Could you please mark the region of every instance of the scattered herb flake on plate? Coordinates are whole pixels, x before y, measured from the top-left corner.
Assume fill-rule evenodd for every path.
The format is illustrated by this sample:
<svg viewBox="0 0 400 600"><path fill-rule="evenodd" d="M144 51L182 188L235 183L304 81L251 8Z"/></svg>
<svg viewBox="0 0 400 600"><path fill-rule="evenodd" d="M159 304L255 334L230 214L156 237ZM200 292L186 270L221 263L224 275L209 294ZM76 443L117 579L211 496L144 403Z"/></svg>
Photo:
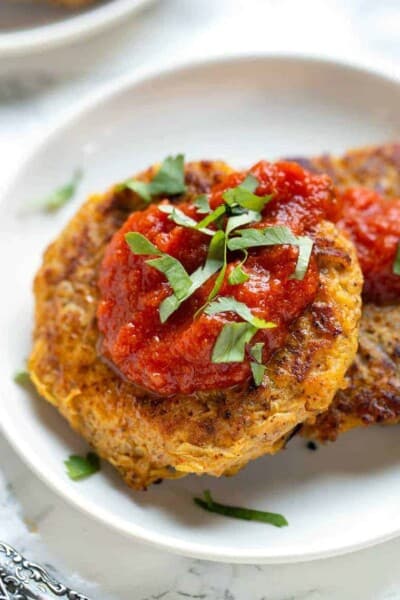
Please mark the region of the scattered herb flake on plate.
<svg viewBox="0 0 400 600"><path fill-rule="evenodd" d="M284 516L278 513L275 513L228 505L221 504L214 501L209 491L208 490L204 492L204 498L194 498L195 504L207 511L229 517L239 519L267 523L279 528L287 526L288 522Z"/></svg>
<svg viewBox="0 0 400 600"><path fill-rule="evenodd" d="M75 196L79 184L83 176L82 170L77 169L73 175L70 181L55 190L49 195L30 203L27 208L27 212L39 211L41 210L49 212L54 212L62 207Z"/></svg>
<svg viewBox="0 0 400 600"><path fill-rule="evenodd" d="M19 384L20 385L26 385L30 383L31 381L29 373L26 369L21 369L14 374L13 378L14 382Z"/></svg>
<svg viewBox="0 0 400 600"><path fill-rule="evenodd" d="M100 470L100 460L97 454L92 452L88 452L85 458L78 455L71 455L65 462L66 467L68 476L74 481L78 481L82 479L86 478L92 475Z"/></svg>

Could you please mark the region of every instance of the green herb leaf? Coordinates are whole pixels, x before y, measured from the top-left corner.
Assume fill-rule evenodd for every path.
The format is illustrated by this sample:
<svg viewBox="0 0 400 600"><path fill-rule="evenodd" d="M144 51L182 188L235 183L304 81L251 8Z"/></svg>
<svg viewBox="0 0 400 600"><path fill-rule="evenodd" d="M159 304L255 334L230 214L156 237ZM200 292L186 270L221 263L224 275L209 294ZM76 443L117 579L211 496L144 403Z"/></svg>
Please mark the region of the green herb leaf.
<svg viewBox="0 0 400 600"><path fill-rule="evenodd" d="M198 222L187 215L182 211L178 208L169 204L162 204L157 207L162 212L168 214L170 219L177 224L186 227L192 228L197 226Z"/></svg>
<svg viewBox="0 0 400 600"><path fill-rule="evenodd" d="M163 253L144 236L137 232L130 232L125 235L125 239L129 246L132 252L139 255L159 255Z"/></svg>
<svg viewBox="0 0 400 600"><path fill-rule="evenodd" d="M147 202L150 202L153 196L172 196L185 193L186 189L184 178L184 155L180 154L175 157L170 156L165 159L151 182L147 183L135 179L131 179L125 182L124 186L134 191Z"/></svg>
<svg viewBox="0 0 400 600"><path fill-rule="evenodd" d="M221 236L222 265L222 267L218 274L213 287L208 296L206 304L208 304L219 292L222 286L224 279L227 267L227 238L226 233L222 232L223 234L223 240Z"/></svg>
<svg viewBox="0 0 400 600"><path fill-rule="evenodd" d="M400 242L398 243L395 259L393 266L393 273L397 275L400 275Z"/></svg>
<svg viewBox="0 0 400 600"><path fill-rule="evenodd" d="M157 208L162 212L169 214L169 218L178 225L188 228L195 229L207 235L213 236L215 233L215 231L210 229L204 228L197 228L198 222L187 215L182 211L174 206L168 205L161 205Z"/></svg>
<svg viewBox="0 0 400 600"><path fill-rule="evenodd" d="M257 386L258 386L262 383L266 367L263 365L256 362L251 362L250 365L254 381L256 385Z"/></svg>
<svg viewBox="0 0 400 600"><path fill-rule="evenodd" d="M202 194L197 197L193 203L196 208L198 213L201 214L209 214L211 211L209 204L208 197L206 194Z"/></svg>
<svg viewBox="0 0 400 600"><path fill-rule="evenodd" d="M249 277L245 272L242 267L243 263L243 261L237 265L230 273L228 277L228 282L232 285L238 285L243 283L249 280Z"/></svg>
<svg viewBox="0 0 400 600"><path fill-rule="evenodd" d="M86 457L87 458L77 455L71 455L65 462L66 467L68 476L73 480L76 481L83 479L95 473L100 470L100 460L98 456L94 452L89 452Z"/></svg>
<svg viewBox="0 0 400 600"><path fill-rule="evenodd" d="M182 301L188 297L188 293L192 285L192 280L183 266L178 260L171 256L162 252L144 236L137 232L130 232L125 235L125 239L133 253L140 255L162 255L157 258L148 260L145 262L165 275L173 290L174 294L165 299L161 304L159 310L162 324L168 317L179 305Z"/></svg>
<svg viewBox="0 0 400 600"><path fill-rule="evenodd" d="M264 346L264 342L259 342L255 344L254 344L250 350L251 355L257 363L262 363L262 354Z"/></svg>
<svg viewBox="0 0 400 600"><path fill-rule="evenodd" d="M160 305L159 308L160 319L161 323L165 323L168 319L179 307L185 298L180 300L173 294L163 300Z"/></svg>
<svg viewBox="0 0 400 600"><path fill-rule="evenodd" d="M253 193L255 191L259 184L258 180L253 175L249 174L243 182L237 187L229 189L223 194L223 199L229 206L238 205L246 209L261 212L267 203L270 202L273 196L272 194L264 196L265 197L258 196Z"/></svg>
<svg viewBox="0 0 400 600"><path fill-rule="evenodd" d="M297 244L299 251L295 271L291 277L292 278L298 280L303 280L308 268L309 263L313 247L313 242L311 238L305 236L297 237Z"/></svg>
<svg viewBox="0 0 400 600"><path fill-rule="evenodd" d="M284 516L280 514L257 510L240 507L221 504L214 501L209 491L205 491L204 494L204 498L194 498L195 504L207 511L225 516L243 520L267 523L280 528L288 525L288 522Z"/></svg>
<svg viewBox="0 0 400 600"><path fill-rule="evenodd" d="M185 297L191 286L192 282L190 277L181 263L170 255L164 254L163 256L146 261L146 263L165 275L172 288L177 299L181 300Z"/></svg>
<svg viewBox="0 0 400 600"><path fill-rule="evenodd" d="M127 188L133 191L138 194L141 198L147 202L151 202L151 195L152 197L151 188L151 184L138 180L133 179L128 181L122 185L122 189Z"/></svg>
<svg viewBox="0 0 400 600"><path fill-rule="evenodd" d="M76 193L79 184L83 176L82 170L76 170L69 182L60 187L44 198L34 201L28 205L28 211L45 210L43 211L53 212L64 206L67 202L73 198Z"/></svg>
<svg viewBox="0 0 400 600"><path fill-rule="evenodd" d="M222 204L222 205L218 206L215 210L208 215L199 222L197 224L196 228L198 229L202 229L206 227L210 224L214 222L224 215L226 211L226 207Z"/></svg>
<svg viewBox="0 0 400 600"><path fill-rule="evenodd" d="M24 386L30 383L31 381L29 373L26 369L21 369L14 374L13 378L14 382L20 385Z"/></svg>
<svg viewBox="0 0 400 600"><path fill-rule="evenodd" d="M296 266L295 271L292 277L299 280L303 279L308 267L309 262L313 246L313 241L307 237L298 237L293 234L290 229L284 226L273 226L262 229L254 229L250 228L236 231L239 237L234 237L229 240L228 247L231 250L235 250L253 247L277 245L296 245L299 249L299 253Z"/></svg>
<svg viewBox="0 0 400 600"><path fill-rule="evenodd" d="M248 191L254 193L260 183L258 179L253 175L251 173L246 176L246 177L239 187Z"/></svg>
<svg viewBox="0 0 400 600"><path fill-rule="evenodd" d="M233 312L258 329L271 328L277 327L274 323L265 321L265 320L253 315L248 306L232 297L220 297L209 305L205 310L206 315L214 315L223 312Z"/></svg>
<svg viewBox="0 0 400 600"><path fill-rule="evenodd" d="M228 218L226 226L226 235L228 235L235 229L253 222L259 222L261 219L261 213L251 210L249 210L237 216L232 216Z"/></svg>
<svg viewBox="0 0 400 600"><path fill-rule="evenodd" d="M258 330L258 329L249 323L245 322L232 322L224 325L218 337L213 349L212 358L213 363L243 362L244 358L246 344L249 342Z"/></svg>
<svg viewBox="0 0 400 600"><path fill-rule="evenodd" d="M224 259L225 241L225 233L222 231L217 231L214 235L209 246L208 253L204 269L207 270L213 269L213 274L215 274L214 267L222 264Z"/></svg>
<svg viewBox="0 0 400 600"><path fill-rule="evenodd" d="M152 195L159 195L164 194L170 196L186 193L186 190L184 168L184 154L180 154L175 157L171 156L167 157L163 162L159 170L151 182L151 187Z"/></svg>
<svg viewBox="0 0 400 600"><path fill-rule="evenodd" d="M159 309L161 321L163 323L178 309L182 302L187 299L198 289L213 275L223 266L223 258L225 235L223 231L217 231L211 240L206 261L204 266L200 267L190 275L191 283L190 288L182 299L178 299L174 294L166 298L161 304Z"/></svg>
<svg viewBox="0 0 400 600"><path fill-rule="evenodd" d="M292 233L290 229L284 226L272 226L262 229L256 229L250 228L237 231L236 234L241 237L235 237L230 239L228 246L230 250L236 250L246 248L263 246L291 244L296 245L298 238Z"/></svg>

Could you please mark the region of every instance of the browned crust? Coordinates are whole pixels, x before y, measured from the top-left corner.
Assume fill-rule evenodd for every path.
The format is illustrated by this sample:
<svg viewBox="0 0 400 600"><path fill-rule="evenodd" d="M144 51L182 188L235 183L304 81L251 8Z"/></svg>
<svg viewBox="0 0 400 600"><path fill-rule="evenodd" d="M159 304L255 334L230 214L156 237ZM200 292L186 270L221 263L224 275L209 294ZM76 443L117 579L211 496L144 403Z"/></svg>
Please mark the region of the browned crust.
<svg viewBox="0 0 400 600"><path fill-rule="evenodd" d="M34 345L29 364L30 373L39 392L59 409L73 427L85 437L99 453L116 467L130 486L141 488L158 479L181 476L189 472L214 474L233 473L253 458L276 451L296 425L326 409L337 389L342 385L345 372L355 356L360 305L361 276L352 245L340 235L332 224L325 222L320 226L317 261L320 271L320 289L315 302L294 325L283 348L267 364L265 387L229 390L170 398L159 398L145 393L115 374L97 355L98 332L95 318L98 299L97 280L98 268L108 241L133 209L141 209L139 198L131 191L117 193L112 189L108 194L89 199L46 252L35 282L36 307ZM188 195L206 191L231 169L223 163L204 161L187 165L186 180L190 187ZM141 177L149 179L155 169L150 169Z"/></svg>
<svg viewBox="0 0 400 600"><path fill-rule="evenodd" d="M322 441L335 440L340 433L358 426L365 426L375 424L394 424L400 422L400 307L398 302L384 307L368 303L364 304L360 328L359 349L356 359L346 377L348 385L347 389L338 392L329 410L318 417L315 426L308 427L304 430L304 434ZM395 143L354 150L339 158L326 155L310 160L305 159L311 169L317 171L328 172L340 190L359 185L378 191L388 197L400 197L400 144Z"/></svg>

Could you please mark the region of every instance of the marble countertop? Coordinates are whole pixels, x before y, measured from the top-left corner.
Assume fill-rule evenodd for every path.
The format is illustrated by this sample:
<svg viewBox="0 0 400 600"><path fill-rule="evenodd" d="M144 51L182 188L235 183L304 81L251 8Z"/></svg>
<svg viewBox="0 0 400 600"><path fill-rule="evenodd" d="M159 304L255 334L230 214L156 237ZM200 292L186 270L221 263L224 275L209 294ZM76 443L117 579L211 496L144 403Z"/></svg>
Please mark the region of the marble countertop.
<svg viewBox="0 0 400 600"><path fill-rule="evenodd" d="M0 192L37 139L68 108L106 81L143 67L208 54L271 51L299 52L325 56L336 56L390 64L396 68L400 63L400 6L397 0L323 0L217 0L158 0L114 30L70 47L36 55L0 60ZM51 491L29 471L0 434L0 538L16 547L32 560L46 564L62 580L95 600L176 600L190 598L209 600L375 600L400 599L400 572L395 566L400 556L400 539L344 557L302 564L271 566L247 566L211 563L175 556L126 539L80 513Z"/></svg>

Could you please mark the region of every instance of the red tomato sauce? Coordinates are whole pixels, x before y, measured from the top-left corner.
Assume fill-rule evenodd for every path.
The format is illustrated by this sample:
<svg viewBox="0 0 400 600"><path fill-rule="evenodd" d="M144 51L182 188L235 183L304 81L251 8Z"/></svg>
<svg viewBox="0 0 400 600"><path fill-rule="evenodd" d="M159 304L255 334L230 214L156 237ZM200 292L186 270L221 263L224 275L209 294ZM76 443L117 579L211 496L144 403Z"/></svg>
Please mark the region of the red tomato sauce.
<svg viewBox="0 0 400 600"><path fill-rule="evenodd" d="M342 195L343 213L337 224L341 228L347 231L356 247L360 264L364 277L364 283L363 294L364 300L379 303L391 302L400 299L400 276L393 273L393 267L400 238L400 199L386 199L376 192L363 188L354 188L348 190Z"/></svg>
<svg viewBox="0 0 400 600"><path fill-rule="evenodd" d="M294 246L278 246L250 249L248 258L243 268L250 279L239 285L229 285L228 275L244 256L241 252L228 252L228 267L219 296L230 296L246 304L256 316L275 323L277 328L259 330L248 345L244 362L216 364L211 362L212 351L224 324L242 320L231 312L209 316L203 313L195 316L196 311L204 305L217 276L213 276L178 309L163 325L160 321L158 306L172 291L165 276L145 262L151 257L132 254L124 237L127 232L140 232L162 251L178 259L190 274L205 262L210 237L197 231L176 225L154 204L145 210L133 213L111 240L102 263L99 281L101 299L98 310L99 329L102 334L101 352L105 358L113 363L124 376L136 384L159 395L188 394L203 390L219 390L249 381L251 376L249 347L257 342L264 342L263 361L267 361L272 352L283 345L289 326L315 298L319 283L319 272L313 255L303 281L291 278L295 268L298 251ZM274 194L273 200L264 208L262 222L249 226L286 225L297 235L309 233L322 218L335 219L339 210L329 177L309 173L294 163L274 163L260 162L249 171L260 180L256 195ZM213 208L222 202L222 191L240 184L248 173L241 172L232 175L211 191L210 204ZM181 203L178 208L198 221L202 218L191 203Z"/></svg>

